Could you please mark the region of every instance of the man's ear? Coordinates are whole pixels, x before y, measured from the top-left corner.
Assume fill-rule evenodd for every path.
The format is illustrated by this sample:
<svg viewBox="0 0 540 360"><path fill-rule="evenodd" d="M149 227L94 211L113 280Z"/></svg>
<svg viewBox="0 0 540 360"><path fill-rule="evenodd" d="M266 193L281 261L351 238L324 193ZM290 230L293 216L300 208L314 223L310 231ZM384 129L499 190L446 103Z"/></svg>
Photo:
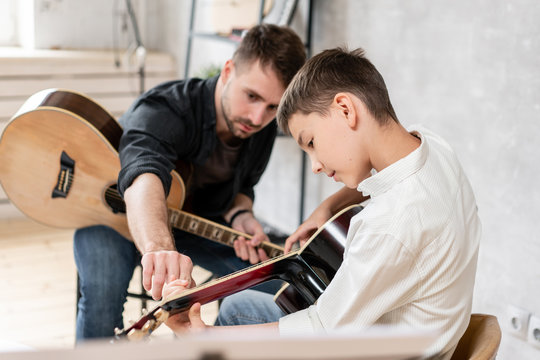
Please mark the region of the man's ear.
<svg viewBox="0 0 540 360"><path fill-rule="evenodd" d="M336 108L339 113L347 122L348 126L354 129L357 125L358 120L357 117L358 113L352 98L349 93L340 92L335 95L333 102Z"/></svg>
<svg viewBox="0 0 540 360"><path fill-rule="evenodd" d="M226 61L221 71L220 76L221 81L223 81L223 83L226 83L232 74L232 71L233 73L235 67L234 63L232 59L230 59Z"/></svg>

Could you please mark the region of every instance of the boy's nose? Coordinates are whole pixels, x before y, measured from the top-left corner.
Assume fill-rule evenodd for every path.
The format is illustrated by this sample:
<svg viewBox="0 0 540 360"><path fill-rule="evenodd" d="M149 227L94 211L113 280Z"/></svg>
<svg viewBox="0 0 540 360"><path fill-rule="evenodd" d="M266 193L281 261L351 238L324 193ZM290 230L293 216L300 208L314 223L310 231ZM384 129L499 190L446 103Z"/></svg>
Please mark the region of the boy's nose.
<svg viewBox="0 0 540 360"><path fill-rule="evenodd" d="M322 166L320 162L316 160L312 159L311 161L312 165L312 172L316 174L320 173L322 170Z"/></svg>

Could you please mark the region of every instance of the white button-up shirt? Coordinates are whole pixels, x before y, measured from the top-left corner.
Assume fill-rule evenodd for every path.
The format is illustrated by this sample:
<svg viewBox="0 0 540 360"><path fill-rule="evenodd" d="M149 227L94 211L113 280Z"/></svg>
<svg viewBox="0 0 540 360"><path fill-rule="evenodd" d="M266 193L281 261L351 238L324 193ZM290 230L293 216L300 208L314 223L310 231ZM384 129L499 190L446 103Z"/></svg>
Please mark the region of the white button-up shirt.
<svg viewBox="0 0 540 360"><path fill-rule="evenodd" d="M408 130L421 138L421 145L410 154L360 183L357 189L371 198L365 208L351 220L342 264L332 281L314 306L279 319L280 334L302 331L308 332L345 327L362 329L375 325L405 326L415 329L436 329L441 335L429 350L430 354L443 353L449 358L469 323L481 228L473 191L454 153L448 144L438 136L424 128L412 127Z"/></svg>

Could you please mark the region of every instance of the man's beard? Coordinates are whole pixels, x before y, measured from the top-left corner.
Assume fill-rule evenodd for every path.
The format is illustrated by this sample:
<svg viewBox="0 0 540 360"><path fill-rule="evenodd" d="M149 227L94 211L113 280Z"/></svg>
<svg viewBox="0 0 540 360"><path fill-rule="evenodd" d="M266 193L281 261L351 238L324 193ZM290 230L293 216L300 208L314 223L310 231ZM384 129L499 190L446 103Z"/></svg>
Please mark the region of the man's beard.
<svg viewBox="0 0 540 360"><path fill-rule="evenodd" d="M228 114L228 108L225 104L225 96L221 98L221 109L224 119L229 130L234 137L240 138L244 138L249 136L253 133L248 134L240 131L240 130L235 130L234 123L241 123L246 125L250 127L255 130L256 130L260 127L255 125L249 120L242 118L238 118L232 119ZM245 136L241 136L237 135L236 131L237 131L241 134L245 134Z"/></svg>

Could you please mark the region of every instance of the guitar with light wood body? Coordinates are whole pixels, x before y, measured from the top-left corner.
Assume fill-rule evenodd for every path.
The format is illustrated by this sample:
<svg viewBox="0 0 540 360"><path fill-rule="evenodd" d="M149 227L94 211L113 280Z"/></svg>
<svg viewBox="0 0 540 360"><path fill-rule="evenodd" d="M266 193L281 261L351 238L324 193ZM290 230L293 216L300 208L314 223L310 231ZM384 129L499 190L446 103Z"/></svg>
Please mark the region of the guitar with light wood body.
<svg viewBox="0 0 540 360"><path fill-rule="evenodd" d="M109 226L127 238L131 238L125 213L125 205L117 190L117 177L121 168L118 153L118 147L122 129L112 115L85 95L68 90L48 89L35 94L27 100L7 125L0 139L0 183L13 204L29 217L48 226L74 229L100 224ZM170 226L230 246L239 235L251 239L249 235L181 210L184 203L185 189L182 179L177 171L172 171L172 183L167 200ZM265 242L260 245L270 257L282 254L284 248L269 242Z"/></svg>

